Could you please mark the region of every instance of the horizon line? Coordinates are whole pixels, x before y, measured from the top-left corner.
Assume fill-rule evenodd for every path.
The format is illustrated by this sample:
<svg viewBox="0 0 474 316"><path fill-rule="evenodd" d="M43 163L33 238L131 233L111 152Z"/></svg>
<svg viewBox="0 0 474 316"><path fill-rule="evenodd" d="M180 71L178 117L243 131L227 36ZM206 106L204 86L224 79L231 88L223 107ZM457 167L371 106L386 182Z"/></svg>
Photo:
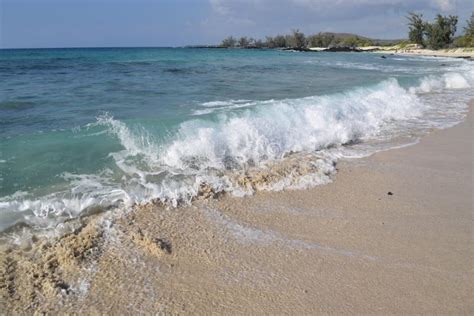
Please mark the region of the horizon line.
<svg viewBox="0 0 474 316"><path fill-rule="evenodd" d="M184 48L188 46L213 46L211 45L186 45L184 46L62 46L40 47L0 47L0 50L11 50L34 49L39 49L37 50L46 49L85 49L83 48L92 49L99 49L122 48Z"/></svg>

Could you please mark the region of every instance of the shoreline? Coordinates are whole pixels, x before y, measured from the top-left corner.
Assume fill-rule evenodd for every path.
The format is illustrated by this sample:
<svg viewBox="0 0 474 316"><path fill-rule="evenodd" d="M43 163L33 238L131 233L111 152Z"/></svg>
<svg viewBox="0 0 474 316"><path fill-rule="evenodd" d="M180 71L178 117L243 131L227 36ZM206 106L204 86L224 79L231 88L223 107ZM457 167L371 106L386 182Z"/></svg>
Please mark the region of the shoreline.
<svg viewBox="0 0 474 316"><path fill-rule="evenodd" d="M246 50L250 49L257 50L276 50L287 51L310 52L368 52L380 54L391 54L403 56L416 56L439 57L460 58L470 60L474 59L474 48L468 47L433 50L425 48L401 48L398 46L392 46L388 47L380 46L352 47L321 47L293 48L290 47L286 48L259 48L255 47L245 48L230 48L215 46L204 46L202 47L186 47L184 48L217 49L242 49Z"/></svg>
<svg viewBox="0 0 474 316"><path fill-rule="evenodd" d="M391 54L403 56L416 56L439 57L443 57L460 58L470 60L474 59L474 48L464 48L442 49L438 50L422 49L406 49L395 47L384 48L382 47L362 47L358 48L363 52L371 52L381 54Z"/></svg>
<svg viewBox="0 0 474 316"><path fill-rule="evenodd" d="M39 311L52 312L121 313L137 311L193 314L200 313L473 313L474 307L469 297L473 290L472 213L472 127L474 102L470 101L467 119L451 128L431 132L415 145L379 152L367 158L340 161L334 182L305 190L273 192L258 192L253 196L241 198L225 196L217 200L198 201L191 206L169 209L149 204L124 214L101 213L91 216L73 232L53 241L41 240L17 249L9 247L1 249L0 309L15 312Z"/></svg>

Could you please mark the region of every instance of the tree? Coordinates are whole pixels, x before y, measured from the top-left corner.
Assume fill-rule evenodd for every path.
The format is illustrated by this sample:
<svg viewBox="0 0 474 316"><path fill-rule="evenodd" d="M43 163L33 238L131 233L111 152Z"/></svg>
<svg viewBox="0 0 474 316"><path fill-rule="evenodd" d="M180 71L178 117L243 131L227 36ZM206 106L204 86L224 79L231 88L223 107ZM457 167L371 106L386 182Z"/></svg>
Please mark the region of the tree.
<svg viewBox="0 0 474 316"><path fill-rule="evenodd" d="M285 42L285 46L283 46L288 48L291 47L295 47L295 44L294 37L291 35L286 34L288 35L284 35Z"/></svg>
<svg viewBox="0 0 474 316"><path fill-rule="evenodd" d="M263 48L265 46L263 41L259 39L250 38L249 42L249 46L255 48Z"/></svg>
<svg viewBox="0 0 474 316"><path fill-rule="evenodd" d="M425 29L426 25L423 21L422 18L422 14L418 14L411 12L410 12L406 18L408 19L409 23L408 22L409 30L409 40L414 43L417 44L422 45L424 48L424 43L423 36L425 32Z"/></svg>
<svg viewBox="0 0 474 316"><path fill-rule="evenodd" d="M358 38L355 36L349 36L343 39L341 44L344 46L349 47L353 47L358 46Z"/></svg>
<svg viewBox="0 0 474 316"><path fill-rule="evenodd" d="M310 47L326 47L329 45L324 45L323 41L323 37L320 32L316 35L312 35L307 38L308 43Z"/></svg>
<svg viewBox="0 0 474 316"><path fill-rule="evenodd" d="M222 41L222 42L220 46L223 47L228 48L232 48L236 46L237 41L231 36L226 38Z"/></svg>
<svg viewBox="0 0 474 316"><path fill-rule="evenodd" d="M467 36L474 37L474 11L471 15L470 19L467 21L466 22L467 25L464 28L465 33L464 36Z"/></svg>
<svg viewBox="0 0 474 316"><path fill-rule="evenodd" d="M269 48L276 48L275 42L273 37L269 36L266 36L264 45Z"/></svg>
<svg viewBox="0 0 474 316"><path fill-rule="evenodd" d="M455 45L459 47L474 47L474 11L471 15L470 20L466 21L466 25L464 28L464 35L459 37L455 41Z"/></svg>
<svg viewBox="0 0 474 316"><path fill-rule="evenodd" d="M332 34L323 34L319 33L319 34L321 37L321 42L322 46L320 47L328 47L335 44L335 36Z"/></svg>
<svg viewBox="0 0 474 316"><path fill-rule="evenodd" d="M292 31L293 43L293 47L297 49L302 49L306 48L307 44L307 42L304 33L301 32L297 29Z"/></svg>
<svg viewBox="0 0 474 316"><path fill-rule="evenodd" d="M358 47L369 46L373 45L373 43L370 39L362 38L358 36L349 36L342 39L342 43L340 43L344 46L353 47Z"/></svg>
<svg viewBox="0 0 474 316"><path fill-rule="evenodd" d="M282 35L278 35L273 38L275 47L282 48L288 47L290 45L287 42L286 37Z"/></svg>
<svg viewBox="0 0 474 316"><path fill-rule="evenodd" d="M238 42L239 47L241 48L245 48L249 47L250 43L250 41L246 38L248 37L241 37Z"/></svg>
<svg viewBox="0 0 474 316"><path fill-rule="evenodd" d="M450 15L451 16L443 16L438 14L434 22L432 23L425 23L424 32L427 38L427 43L430 48L435 49L445 48L452 44L454 35L456 33L457 27L458 17Z"/></svg>

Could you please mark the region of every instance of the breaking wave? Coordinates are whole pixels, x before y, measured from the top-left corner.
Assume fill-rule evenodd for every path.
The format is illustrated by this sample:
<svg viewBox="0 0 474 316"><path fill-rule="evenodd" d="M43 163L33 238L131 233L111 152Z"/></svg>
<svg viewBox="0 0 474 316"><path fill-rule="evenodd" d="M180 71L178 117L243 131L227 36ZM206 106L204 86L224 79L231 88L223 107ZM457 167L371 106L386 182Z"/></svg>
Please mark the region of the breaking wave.
<svg viewBox="0 0 474 316"><path fill-rule="evenodd" d="M158 141L145 129L131 130L127 124L108 115L99 116L96 122L86 126L105 129L106 133L119 141L124 149L110 154L115 166L96 175L62 174L67 186L61 190L39 198L24 192L0 198L0 222L3 229L17 222L25 222L43 227L54 225L68 218L76 217L85 212L154 201L176 206L180 203L188 203L197 198L205 198L224 192L239 195L251 194L256 190L280 190L288 188L305 188L329 182L335 171L334 164L337 159L345 154L340 150L347 145L400 136L399 131L410 129L412 135L417 126L430 127L441 127L442 98L424 97L425 93L449 94L450 90L464 89L463 98L454 103L452 111L461 114L465 111L468 98L472 97L473 69L463 73L449 73L439 77L430 76L423 78L417 86L406 88L401 86L396 79L390 79L371 87L360 88L339 94L280 100L255 101L243 100L215 101L201 104L207 112L193 114L198 115L219 111L216 119L197 118L181 124L175 134L163 141ZM236 108L242 109L236 112L223 110Z"/></svg>

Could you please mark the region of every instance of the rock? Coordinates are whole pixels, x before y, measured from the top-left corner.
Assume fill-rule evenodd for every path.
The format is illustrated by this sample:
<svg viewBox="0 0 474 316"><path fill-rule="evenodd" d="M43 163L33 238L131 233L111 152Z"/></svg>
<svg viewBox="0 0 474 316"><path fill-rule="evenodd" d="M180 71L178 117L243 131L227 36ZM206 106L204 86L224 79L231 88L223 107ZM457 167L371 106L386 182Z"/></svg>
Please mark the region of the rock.
<svg viewBox="0 0 474 316"><path fill-rule="evenodd" d="M288 48L284 48L281 50L286 51L290 51L307 52L313 52L313 51L307 48L295 47L292 47Z"/></svg>
<svg viewBox="0 0 474 316"><path fill-rule="evenodd" d="M387 194L387 195L391 196L394 195L390 190Z"/></svg>
<svg viewBox="0 0 474 316"><path fill-rule="evenodd" d="M361 50L355 47L343 46L332 46L334 47L330 47L323 51L330 52L361 52Z"/></svg>

